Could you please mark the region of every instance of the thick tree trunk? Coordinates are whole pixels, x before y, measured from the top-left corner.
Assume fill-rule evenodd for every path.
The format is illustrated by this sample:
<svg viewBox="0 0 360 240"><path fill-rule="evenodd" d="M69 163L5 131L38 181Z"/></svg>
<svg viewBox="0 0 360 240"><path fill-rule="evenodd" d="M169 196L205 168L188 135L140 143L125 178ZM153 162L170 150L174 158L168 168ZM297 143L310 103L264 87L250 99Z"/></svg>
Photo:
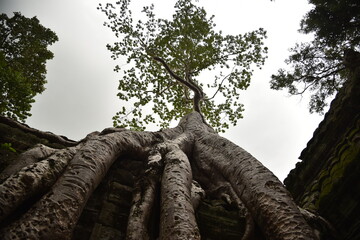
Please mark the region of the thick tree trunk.
<svg viewBox="0 0 360 240"><path fill-rule="evenodd" d="M248 227L243 239L251 239L252 219L256 222L267 239L281 240L296 239L316 239L311 229L307 224L289 194L278 179L258 161L245 151L217 134L205 123L199 113L194 112L184 117L178 127L157 132L137 132L111 128L99 133L92 134L76 146L63 150L49 151L45 160L37 159L33 165L24 168L4 181L0 187L0 218L4 219L2 223L1 236L5 239L70 239L74 228L89 197L104 177L110 167L120 156L127 155L147 162L147 168L136 184L127 230L127 239L148 239L149 216L157 198L157 186L161 185L160 239L200 239L194 211L204 194L210 194L217 189L223 191L220 195L237 206L240 213L243 207L247 215ZM8 217L30 198L38 200L26 211L15 219ZM38 189L44 190L42 179L46 179L47 194ZM36 159L36 153L30 156ZM193 177L198 183L194 185Z"/></svg>
<svg viewBox="0 0 360 240"><path fill-rule="evenodd" d="M196 222L191 196L192 174L189 160L185 153L175 144L168 146L167 152L164 158L165 164L164 170L161 183L162 186L161 191L160 239L172 239L176 240L187 239L200 239L199 231Z"/></svg>

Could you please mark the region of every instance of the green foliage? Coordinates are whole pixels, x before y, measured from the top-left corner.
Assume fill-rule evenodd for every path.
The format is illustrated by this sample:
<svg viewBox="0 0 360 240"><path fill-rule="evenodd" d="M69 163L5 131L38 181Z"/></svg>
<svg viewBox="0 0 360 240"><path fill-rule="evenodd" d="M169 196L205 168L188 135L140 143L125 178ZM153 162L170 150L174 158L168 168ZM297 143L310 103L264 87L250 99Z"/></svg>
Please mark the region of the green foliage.
<svg viewBox="0 0 360 240"><path fill-rule="evenodd" d="M53 53L46 48L58 40L55 33L41 25L36 17L31 18L27 18L16 11L13 17L9 18L6 14L0 14L0 113L16 120L24 121L30 114L31 105L34 101L35 95L44 91L46 69L45 65L47 60L53 58Z"/></svg>
<svg viewBox="0 0 360 240"><path fill-rule="evenodd" d="M338 48L332 48L325 46L321 46L321 43L314 41L311 43L306 43L298 44L293 48L291 49L292 53L286 63L292 65L292 71L287 71L281 68L276 75L272 75L271 88L277 90L286 88L291 95L301 95L306 91L311 91L312 93L309 104L309 108L310 112L315 112L322 113L326 104L326 99L336 93L343 84L344 79L341 73L344 69L341 52Z"/></svg>
<svg viewBox="0 0 360 240"><path fill-rule="evenodd" d="M114 124L137 129L144 129L144 124L155 123L157 118L161 119L158 125L162 127L167 127L171 120L175 120L194 110L201 112L213 127L220 131L224 131L230 124L223 120L229 120L231 125L236 125L238 119L242 117L243 106L239 101L239 94L249 86L253 66L259 67L264 64L267 48L263 48L263 41L267 33L262 29L240 35L223 35L221 31L215 31L214 16L208 17L204 8L195 5L189 0L178 0L175 5L175 12L171 20L156 18L154 12L154 5L144 7L142 12L146 20L135 21L129 8L130 0L118 1L116 6L109 4L99 7L107 16L110 21L104 24L109 27L120 40L107 47L112 53L112 58L116 59L120 56L127 56L128 65L124 67L116 66L115 71L123 70L123 77L119 83L119 91L118 95L121 100L134 102L133 109L122 108L114 118ZM145 106L151 106L152 114L144 114ZM202 77L204 72L209 72L213 75L212 79Z"/></svg>
<svg viewBox="0 0 360 240"><path fill-rule="evenodd" d="M286 88L291 95L300 95L307 91L312 92L309 105L310 112L315 112L322 113L326 104L326 98L334 95L343 84L346 73L346 69L343 61L345 52L349 49L359 52L360 28L360 2L356 0L324 1L326 0L312 0L309 2L315 5L313 9L309 11L301 22L301 27L300 31L306 34L314 32L315 36L313 42L298 44L290 50L292 53L286 62L290 65L292 70L288 71L284 69L280 69L277 74L272 76L271 84L271 88L278 90Z"/></svg>
<svg viewBox="0 0 360 240"><path fill-rule="evenodd" d="M340 0L336 1L320 0L310 0L310 3L314 5L313 9L309 11L301 22L301 31L305 33L315 33L317 39L321 39L328 46L344 45L349 48L359 47L360 35L360 2L357 0Z"/></svg>
<svg viewBox="0 0 360 240"><path fill-rule="evenodd" d="M7 150L5 151L10 151L16 153L16 150L13 148L11 143L2 143L4 144L0 144L0 149Z"/></svg>

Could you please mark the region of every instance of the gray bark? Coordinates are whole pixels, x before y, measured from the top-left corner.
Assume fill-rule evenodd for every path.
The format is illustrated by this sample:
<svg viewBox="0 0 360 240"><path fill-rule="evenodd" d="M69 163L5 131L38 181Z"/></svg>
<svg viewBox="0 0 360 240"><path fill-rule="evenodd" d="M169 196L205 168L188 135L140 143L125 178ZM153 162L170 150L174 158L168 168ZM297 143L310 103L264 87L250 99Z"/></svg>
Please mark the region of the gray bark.
<svg viewBox="0 0 360 240"><path fill-rule="evenodd" d="M162 178L161 199L160 239L172 239L176 240L187 239L200 239L199 231L196 222L191 196L191 192L192 176L190 163L185 153L175 146L171 146L168 153L165 156L165 166Z"/></svg>
<svg viewBox="0 0 360 240"><path fill-rule="evenodd" d="M11 119L7 117L3 116L0 115L0 123L3 123L7 125L21 130L26 133L30 133L41 138L44 138L51 142L58 143L64 146L68 146L68 147L76 145L76 142L67 138L63 136L59 136L50 132L46 132L40 131L36 129L30 128L28 125L14 121Z"/></svg>
<svg viewBox="0 0 360 240"><path fill-rule="evenodd" d="M204 165L205 169L212 169L212 171L220 173L231 185L240 199L249 210L252 216L262 229L265 236L269 239L287 240L288 239L316 239L311 229L306 223L289 193L278 179L256 159L244 150L228 140L223 138L216 134L207 133L207 134L199 132L199 136L195 143L196 154L198 158L199 166Z"/></svg>
<svg viewBox="0 0 360 240"><path fill-rule="evenodd" d="M162 158L161 154L157 151L152 151L148 159L148 165L146 170L144 176L139 179L135 185L135 190L133 194L132 206L130 211L127 228L126 239L130 240L145 239L143 240L149 239L149 236L147 228L149 221L152 206L154 205L156 193L158 192L158 182L161 174L162 168Z"/></svg>
<svg viewBox="0 0 360 240"><path fill-rule="evenodd" d="M18 172L23 168L35 163L42 159L45 159L56 151L55 149L51 148L41 144L40 144L38 145L37 145L31 149L23 153L19 156L18 160L11 163L0 173L0 182L1 182L10 176L17 173Z"/></svg>
<svg viewBox="0 0 360 240"><path fill-rule="evenodd" d="M5 239L70 239L76 223L87 200L93 191L105 175L111 165L119 155L127 151L139 152L143 152L143 147L154 140L153 134L121 132L117 132L102 136L97 136L87 140L86 144L77 152L69 164L66 170L49 192L42 197L33 207L18 220L2 230L1 235Z"/></svg>
<svg viewBox="0 0 360 240"><path fill-rule="evenodd" d="M4 182L0 184L0 222L4 219L25 201L47 189L52 186L64 170L76 152L74 147L64 150L58 150L57 153L46 159L30 165L22 169L17 173L10 176ZM38 155L33 149L28 152ZM29 155L25 154L22 157ZM37 156L44 156L40 154Z"/></svg>

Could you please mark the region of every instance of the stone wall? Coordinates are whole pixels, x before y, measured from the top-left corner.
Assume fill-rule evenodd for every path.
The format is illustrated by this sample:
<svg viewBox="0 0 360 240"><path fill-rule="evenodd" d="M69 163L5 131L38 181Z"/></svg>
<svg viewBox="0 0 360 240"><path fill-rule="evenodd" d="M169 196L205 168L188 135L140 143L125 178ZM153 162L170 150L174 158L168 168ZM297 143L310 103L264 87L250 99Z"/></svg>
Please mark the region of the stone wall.
<svg viewBox="0 0 360 240"><path fill-rule="evenodd" d="M315 213L319 214L330 222L338 232L339 239L350 240L360 239L360 123L360 67L353 69L349 78L332 103L330 109L326 115L306 147L301 154L300 158L302 161L297 164L295 169L290 172L284 183L295 199L300 206Z"/></svg>
<svg viewBox="0 0 360 240"><path fill-rule="evenodd" d="M0 145L6 144L10 144L12 148L6 147L0 147L0 173L10 164L14 164L18 156L25 151L33 147L37 144L42 144L56 149L63 148L75 144L75 141L70 140L65 137L56 135L52 133L48 132L43 132L29 127L29 126L11 120L11 119L4 117L0 115Z"/></svg>

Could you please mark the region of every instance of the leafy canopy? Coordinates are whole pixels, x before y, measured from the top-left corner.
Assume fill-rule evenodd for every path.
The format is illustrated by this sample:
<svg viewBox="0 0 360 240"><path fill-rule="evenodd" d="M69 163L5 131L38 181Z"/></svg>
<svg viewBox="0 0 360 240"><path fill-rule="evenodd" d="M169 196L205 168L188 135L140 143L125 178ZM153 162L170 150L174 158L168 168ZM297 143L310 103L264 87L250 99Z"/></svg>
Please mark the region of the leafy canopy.
<svg viewBox="0 0 360 240"><path fill-rule="evenodd" d="M168 127L170 120L175 120L194 110L202 113L209 123L219 131L223 131L230 126L224 119L229 120L230 124L236 125L238 119L242 117L243 106L239 101L240 91L245 89L249 86L254 66L260 67L264 62L267 49L262 43L267 34L262 28L248 33L236 35L223 35L221 31L215 31L214 15L209 17L203 8L193 4L191 0L178 0L175 5L175 12L170 20L155 17L154 4L143 8L144 20L135 21L129 7L130 0L117 1L115 6L109 3L104 6L100 4L99 9L107 15L109 21L104 24L111 29L120 40L106 47L112 52L112 58L116 59L120 56L126 56L128 65L124 67L116 66L115 71L123 70L123 76L119 83L119 91L118 95L121 100L134 102L133 108L129 109L125 107L114 116L114 125L128 127L136 129L144 129L144 125L150 123L157 123L157 118L161 119L158 124L161 127ZM144 115L145 106L151 106L152 113ZM204 72L209 72L214 76L210 79L203 77Z"/></svg>
<svg viewBox="0 0 360 240"><path fill-rule="evenodd" d="M24 121L30 114L31 105L34 101L35 95L44 91L46 68L46 61L53 58L53 53L46 48L58 40L55 33L41 25L36 17L30 18L26 18L18 12L15 12L13 17L9 18L6 14L0 14L0 113L14 119Z"/></svg>
<svg viewBox="0 0 360 240"><path fill-rule="evenodd" d="M277 74L272 76L271 84L271 88L278 90L286 88L291 95L300 95L309 90L312 94L310 100L309 106L310 112L315 112L322 113L327 104L326 99L336 93L343 83L347 72L344 63L344 53L350 50L355 51L359 51L360 44L360 2L357 0L341 0L337 1L315 0L310 0L310 3L314 5L313 9L308 12L301 22L301 27L300 32L307 34L312 33L315 35L313 42L297 44L291 51L292 53L286 63L292 66L292 70L288 71L284 69L280 69Z"/></svg>

